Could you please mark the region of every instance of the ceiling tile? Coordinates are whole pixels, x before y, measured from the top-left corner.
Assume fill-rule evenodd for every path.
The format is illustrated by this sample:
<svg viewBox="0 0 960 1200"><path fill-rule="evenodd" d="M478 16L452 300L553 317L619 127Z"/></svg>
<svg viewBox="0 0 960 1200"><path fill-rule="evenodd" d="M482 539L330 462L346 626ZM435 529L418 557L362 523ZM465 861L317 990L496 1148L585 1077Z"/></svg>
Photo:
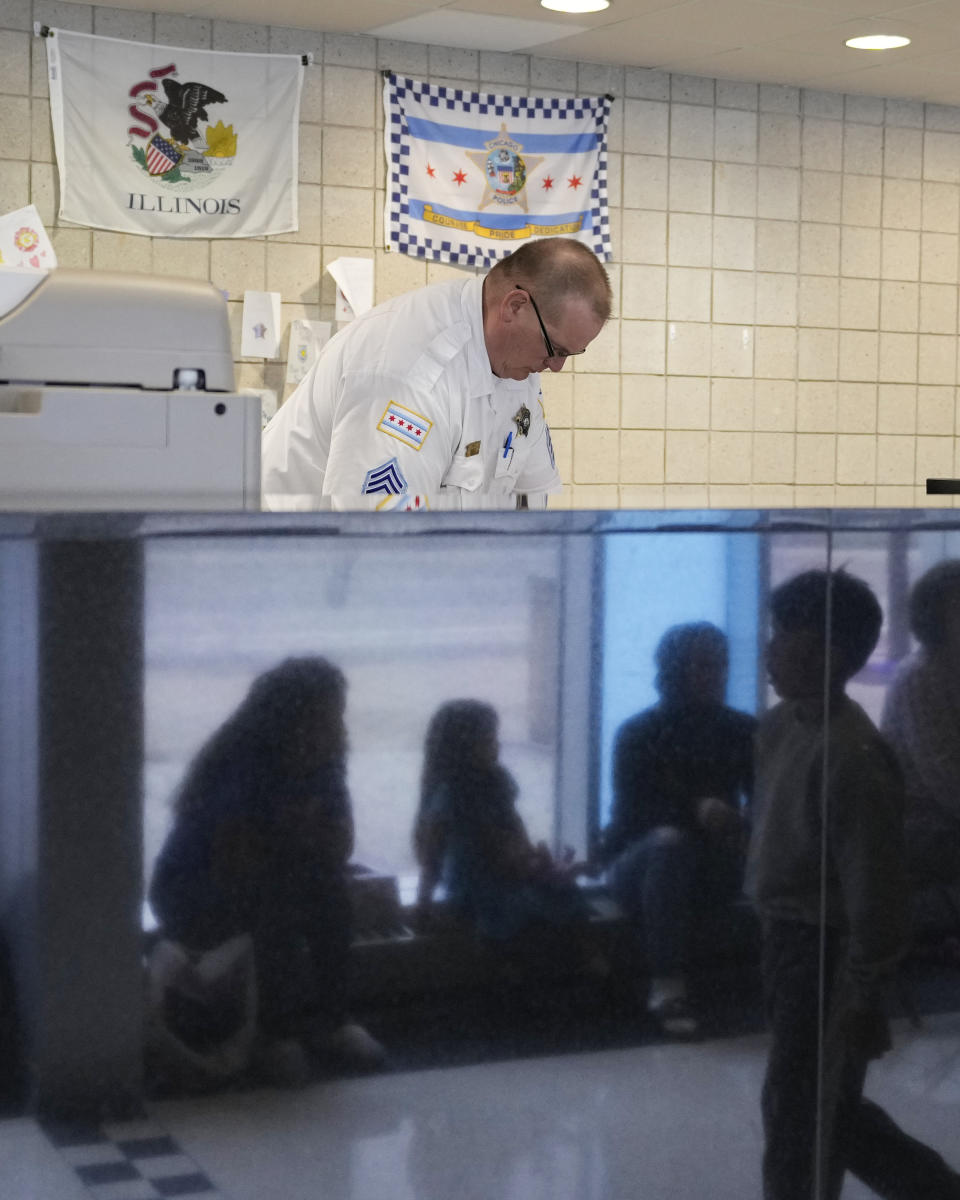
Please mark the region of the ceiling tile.
<svg viewBox="0 0 960 1200"><path fill-rule="evenodd" d="M757 0L690 0L685 3L650 14L643 19L644 30L652 36L685 37L694 29L698 41L710 41L718 50L728 45L732 47L764 42L822 28L826 24L832 24L835 18L827 18L821 11L791 6L777 6L761 3Z"/></svg>
<svg viewBox="0 0 960 1200"><path fill-rule="evenodd" d="M268 14L262 0L211 0L211 3L190 5L190 14L208 18L319 30L334 33L365 33L371 28L434 9L437 5L428 0L349 0L349 4L335 4L327 0L270 0ZM153 0L151 7L156 11L182 11L174 6L179 0L168 6L166 0Z"/></svg>
<svg viewBox="0 0 960 1200"><path fill-rule="evenodd" d="M614 0L604 13L565 16L542 9L536 0L389 0L273 0L264 9L263 0L110 0L106 7L181 14L337 33L358 34L421 14L438 13L436 24L417 36L424 44L477 48L475 22L449 20L456 13L487 14L544 25L544 40L521 49L560 59L656 68L685 74L925 100L947 105L960 105L960 74L954 65L960 45L960 0ZM881 25L886 32L902 30L914 40L908 48L878 57L844 47L843 38ZM557 27L570 30L557 37Z"/></svg>
<svg viewBox="0 0 960 1200"><path fill-rule="evenodd" d="M565 14L545 9L537 2L519 4L514 0L456 0L438 10L445 12L457 12L500 15L527 21L536 21L554 25L568 25L572 27L587 28L628 20L629 14L624 10L621 0L612 0L610 8L596 13L574 14Z"/></svg>
<svg viewBox="0 0 960 1200"><path fill-rule="evenodd" d="M795 54L781 49L765 47L747 47L714 56L697 56L692 53L678 57L670 62L667 69L695 73L712 74L722 70L724 78L751 80L766 83L780 83L801 87L826 69L816 55Z"/></svg>
<svg viewBox="0 0 960 1200"><path fill-rule="evenodd" d="M919 24L899 23L895 30L884 23L884 32L898 32L912 39L909 46L883 51L864 51L845 46L846 39L879 30L862 22L829 21L819 29L771 40L767 44L776 47L831 57L836 63L838 70L849 69L853 71L865 69L858 64L864 60L904 61L943 48L945 37L950 45L956 44L960 30L956 34L940 29L929 29Z"/></svg>
<svg viewBox="0 0 960 1200"><path fill-rule="evenodd" d="M560 57L579 57L589 60L620 63L632 66L659 67L683 54L709 53L712 47L708 41L693 40L679 35L671 37L652 37L645 34L643 17L591 30L574 38L546 43L536 48L535 52Z"/></svg>
<svg viewBox="0 0 960 1200"><path fill-rule="evenodd" d="M520 51L549 39L567 35L564 31L568 29L570 35L584 32L584 26L566 27L557 22L537 22L502 16L441 9L406 18L398 22L372 28L369 33L384 38L492 51Z"/></svg>
<svg viewBox="0 0 960 1200"><path fill-rule="evenodd" d="M890 13L891 3L883 0L821 0L809 4L803 0L758 0L758 2L777 8L800 8L808 12L822 12L825 18L835 20L848 18L871 17L883 17ZM901 0L896 6L898 14L906 16L909 10L923 9L929 0Z"/></svg>
<svg viewBox="0 0 960 1200"><path fill-rule="evenodd" d="M960 10L955 0L930 0L919 7L896 8L886 14L886 18L895 21L901 18L912 21L918 21L928 28L960 28Z"/></svg>

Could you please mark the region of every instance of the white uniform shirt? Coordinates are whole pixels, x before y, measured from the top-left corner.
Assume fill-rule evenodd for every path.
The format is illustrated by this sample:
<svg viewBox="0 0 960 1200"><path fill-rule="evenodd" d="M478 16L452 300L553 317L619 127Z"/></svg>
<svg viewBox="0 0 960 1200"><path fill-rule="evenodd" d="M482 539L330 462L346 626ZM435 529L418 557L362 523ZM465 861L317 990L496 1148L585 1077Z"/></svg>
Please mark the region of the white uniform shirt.
<svg viewBox="0 0 960 1200"><path fill-rule="evenodd" d="M519 494L532 496L532 506L543 507L546 495L561 488L542 404L538 373L518 382L493 375L482 334L482 277L433 285L381 304L351 323L327 344L318 361L264 430L262 448L262 491L264 508L514 508Z"/></svg>

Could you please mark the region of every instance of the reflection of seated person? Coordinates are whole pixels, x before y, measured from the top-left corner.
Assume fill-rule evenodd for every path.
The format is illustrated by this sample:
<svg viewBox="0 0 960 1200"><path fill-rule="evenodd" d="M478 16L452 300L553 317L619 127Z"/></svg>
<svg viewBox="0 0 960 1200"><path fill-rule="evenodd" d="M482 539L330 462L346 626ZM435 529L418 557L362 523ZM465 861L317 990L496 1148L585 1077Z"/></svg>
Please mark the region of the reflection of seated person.
<svg viewBox="0 0 960 1200"><path fill-rule="evenodd" d="M894 971L904 944L906 903L902 827L903 787L894 757L862 708L846 695L846 683L864 666L878 640L883 614L867 584L843 571L810 570L782 583L771 595L772 632L767 657L770 679L782 701L764 716L757 733L755 803L747 885L762 919L764 1000L772 1036L762 1096L764 1130L763 1193L766 1200L837 1200L847 1169L880 1195L901 1200L960 1197L960 1179L937 1153L903 1132L877 1105L861 1096L869 1062L890 1047L889 1033L882 1003L884 985ZM821 1165L823 1190L814 1183Z"/></svg>
<svg viewBox="0 0 960 1200"><path fill-rule="evenodd" d="M431 718L425 742L420 804L414 831L414 843L421 871L417 901L421 925L429 923L430 905L436 886L442 881L451 910L484 938L504 944L526 933L570 930L586 921L588 909L573 878L574 864L555 860L544 843L533 845L516 807L518 788L512 776L499 761L498 715L490 705L476 700L456 700L443 704Z"/></svg>
<svg viewBox="0 0 960 1200"><path fill-rule="evenodd" d="M708 622L677 625L665 632L656 650L658 704L628 719L618 731L614 751L614 796L611 822L604 834L603 857L612 862L609 880L612 894L641 930L646 965L652 976L648 1007L664 1033L680 1036L698 1033L698 1022L687 995L687 977L695 929L705 913L740 894L746 829L740 804L750 796L754 718L724 705L728 666L728 642L722 631Z"/></svg>
<svg viewBox="0 0 960 1200"><path fill-rule="evenodd" d="M346 1021L347 960L351 937L351 915L346 870L353 843L353 822L346 782L345 680L339 669L320 657L288 659L255 679L244 701L197 753L176 800L175 822L156 862L149 898L164 935L198 955L243 933L252 936L257 988L257 1022L261 1043L256 1057L266 1078L278 1083L304 1083L311 1071L311 1054L369 1067L383 1055L380 1047L363 1029Z"/></svg>
<svg viewBox="0 0 960 1200"><path fill-rule="evenodd" d="M930 927L960 931L960 560L951 560L935 566L917 581L910 598L910 625L921 646L901 664L887 695L881 726L900 763L906 786L906 816L905 829L908 869L914 894L915 916L919 929Z"/></svg>

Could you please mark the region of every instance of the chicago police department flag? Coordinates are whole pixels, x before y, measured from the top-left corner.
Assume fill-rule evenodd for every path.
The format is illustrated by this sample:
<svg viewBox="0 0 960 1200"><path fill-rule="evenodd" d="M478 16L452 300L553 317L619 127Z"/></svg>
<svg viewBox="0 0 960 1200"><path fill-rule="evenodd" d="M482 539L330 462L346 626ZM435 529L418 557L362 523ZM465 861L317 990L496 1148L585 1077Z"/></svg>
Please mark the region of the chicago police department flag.
<svg viewBox="0 0 960 1200"><path fill-rule="evenodd" d="M610 97L513 97L474 93L388 74L384 79L385 145L389 175L385 220L385 243L404 253L439 261L489 267L530 239L561 235L582 241L604 260L611 257L607 193L606 130L610 107Z"/></svg>
<svg viewBox="0 0 960 1200"><path fill-rule="evenodd" d="M202 51L132 42L53 29L47 39L52 122L61 193L59 217L79 224L126 232L165 237L251 237L297 230L298 125L303 66L301 56Z"/></svg>

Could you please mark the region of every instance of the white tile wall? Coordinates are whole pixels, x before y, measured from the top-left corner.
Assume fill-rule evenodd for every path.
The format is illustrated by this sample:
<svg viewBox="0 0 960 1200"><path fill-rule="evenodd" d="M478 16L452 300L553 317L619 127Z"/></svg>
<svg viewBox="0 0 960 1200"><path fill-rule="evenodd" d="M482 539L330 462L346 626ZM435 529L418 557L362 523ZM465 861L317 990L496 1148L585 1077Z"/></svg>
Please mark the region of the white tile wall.
<svg viewBox="0 0 960 1200"><path fill-rule="evenodd" d="M891 278L917 278L916 265L912 270L907 264L909 256L908 249L911 244L916 248L918 244L917 235L898 231L882 231L872 228L843 225L841 229L841 274L845 276L869 278L876 278L880 275L881 247L884 255L884 275ZM896 254L904 242L908 243L899 259Z"/></svg>
<svg viewBox="0 0 960 1200"><path fill-rule="evenodd" d="M544 378L544 396L565 487L559 504L572 506L925 504L924 479L958 471L958 283L960 279L960 110L932 104L668 74L658 71L442 47L46 0L0 0L0 211L37 203L63 265L115 267L210 278L228 293L235 332L244 290L280 290L284 315L332 318L333 286L321 268L339 254L373 256L377 301L461 271L386 252L381 242L383 191L381 67L474 88L569 94L608 91L616 95L609 129L614 318L577 364ZM34 20L100 34L183 46L314 54L301 95L300 231L263 240L168 243L60 224L42 42L30 33ZM251 360L237 365L243 383L282 388L283 364Z"/></svg>
<svg viewBox="0 0 960 1200"><path fill-rule="evenodd" d="M798 342L796 329L758 326L755 331L755 345L754 374L757 379L797 380L797 352Z"/></svg>

